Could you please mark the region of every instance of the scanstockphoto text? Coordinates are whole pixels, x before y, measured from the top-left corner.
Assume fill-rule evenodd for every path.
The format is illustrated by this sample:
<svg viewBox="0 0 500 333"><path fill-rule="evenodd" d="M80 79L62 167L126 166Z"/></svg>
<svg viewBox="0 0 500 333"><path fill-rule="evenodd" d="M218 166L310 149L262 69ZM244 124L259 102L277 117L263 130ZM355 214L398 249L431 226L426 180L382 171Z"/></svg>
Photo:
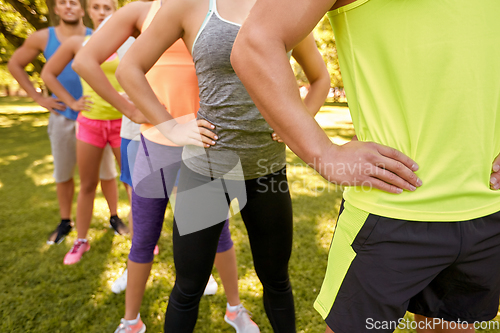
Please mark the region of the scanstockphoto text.
<svg viewBox="0 0 500 333"><path fill-rule="evenodd" d="M259 190L261 193L269 191L274 193L279 192L286 192L289 188L296 189L305 189L317 195L318 194L341 191L346 187L352 187L352 191L370 192L373 187L370 181L364 180L359 180L355 178L351 181L343 181L335 184L328 181L318 181L312 177L306 177L318 175L317 168L320 164L316 162L305 164L310 167L305 167L304 163L297 163L293 164L287 163L286 168L282 170L283 173L293 168L295 176L299 175L301 179L284 181L270 181L266 184L258 179L257 183L263 187ZM321 168L329 173L340 177L345 176L350 176L362 174L368 175L371 174L370 168L373 166L367 163L359 163L349 164L338 163L334 164L322 163ZM276 163L275 165L267 165L268 159L258 159L257 164L260 169L259 174L263 176L270 174L272 170L280 166ZM382 170L384 166L379 166Z"/></svg>
<svg viewBox="0 0 500 333"><path fill-rule="evenodd" d="M416 322L407 318L401 318L396 321L380 321L373 318L366 318L365 327L369 330L394 330L398 329L403 330L414 330L418 329L423 330L428 330L441 329L450 330L459 329L464 330L468 328L472 323L475 329L490 330L496 330L500 329L500 322L492 320L493 321L477 321L470 323L459 319L456 321L444 321L439 318L432 318L432 320Z"/></svg>

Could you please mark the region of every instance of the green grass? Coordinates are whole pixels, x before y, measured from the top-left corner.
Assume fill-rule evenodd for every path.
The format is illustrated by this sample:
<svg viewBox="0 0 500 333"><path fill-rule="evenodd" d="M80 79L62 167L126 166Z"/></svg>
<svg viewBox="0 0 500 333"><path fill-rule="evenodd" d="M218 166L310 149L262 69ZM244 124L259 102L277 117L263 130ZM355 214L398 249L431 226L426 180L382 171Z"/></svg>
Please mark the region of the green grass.
<svg viewBox="0 0 500 333"><path fill-rule="evenodd" d="M121 273L125 267L130 241L128 237L116 236L108 228L107 206L101 194L97 196L90 234L92 248L77 265L65 266L61 262L76 235L74 230L61 245L46 246L46 237L58 222L58 211L49 142L46 132L48 114L26 99L0 98L0 225L0 332L113 332L124 312L124 294L116 295L110 291L111 284ZM294 214L294 241L290 272L295 296L298 332L324 332L325 324L312 306L321 285L326 266L328 251L342 192L334 186L328 184L292 153L288 151L289 179L291 184ZM160 253L155 259L140 314L151 332L163 332L164 314L174 279L174 266L171 247L172 213L169 207L159 245ZM245 305L252 313L262 332L273 332L262 307L262 288L254 271L245 229L240 217L231 220L231 230L237 253L241 297ZM223 319L226 299L221 287L216 295L202 298L196 332L235 332ZM343 107L325 107L317 117L332 140L340 143L351 138L354 132ZM125 217L129 210L124 189L120 187L120 216ZM220 285L220 279L214 269L214 274Z"/></svg>

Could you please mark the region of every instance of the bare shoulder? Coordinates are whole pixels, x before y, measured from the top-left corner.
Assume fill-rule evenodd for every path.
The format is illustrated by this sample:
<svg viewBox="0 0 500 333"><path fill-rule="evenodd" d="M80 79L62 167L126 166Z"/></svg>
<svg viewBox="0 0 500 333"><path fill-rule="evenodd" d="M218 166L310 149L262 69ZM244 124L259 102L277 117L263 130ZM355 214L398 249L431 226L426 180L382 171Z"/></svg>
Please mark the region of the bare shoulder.
<svg viewBox="0 0 500 333"><path fill-rule="evenodd" d="M117 11L113 16L118 18L122 22L130 24L134 24L136 28L140 31L145 20L152 6L153 1L133 1L124 6Z"/></svg>
<svg viewBox="0 0 500 333"><path fill-rule="evenodd" d="M204 7L208 8L209 0L163 0L162 8L163 7L169 7L171 12L171 10L173 10L183 14L189 13L191 11L197 11L199 7L200 8L204 8Z"/></svg>
<svg viewBox="0 0 500 333"><path fill-rule="evenodd" d="M188 36L192 34L196 35L202 23L206 16L209 9L209 0L164 0L172 3L171 10L171 15L179 18L184 31Z"/></svg>
<svg viewBox="0 0 500 333"><path fill-rule="evenodd" d="M73 35L63 42L62 45L64 45L73 49L78 49L82 46L85 41L87 37L88 36Z"/></svg>
<svg viewBox="0 0 500 333"><path fill-rule="evenodd" d="M49 30L48 28L44 28L33 33L26 39L23 45L23 47L25 47L38 50L39 52L43 52L46 46L48 40L49 34Z"/></svg>
<svg viewBox="0 0 500 333"><path fill-rule="evenodd" d="M122 15L132 16L136 16L147 15L152 5L153 1L134 1L129 3L117 10L117 11L114 15L118 14L119 13Z"/></svg>
<svg viewBox="0 0 500 333"><path fill-rule="evenodd" d="M80 50L83 45L85 41L86 36L73 35L60 44L61 45L56 53L71 53L74 55Z"/></svg>

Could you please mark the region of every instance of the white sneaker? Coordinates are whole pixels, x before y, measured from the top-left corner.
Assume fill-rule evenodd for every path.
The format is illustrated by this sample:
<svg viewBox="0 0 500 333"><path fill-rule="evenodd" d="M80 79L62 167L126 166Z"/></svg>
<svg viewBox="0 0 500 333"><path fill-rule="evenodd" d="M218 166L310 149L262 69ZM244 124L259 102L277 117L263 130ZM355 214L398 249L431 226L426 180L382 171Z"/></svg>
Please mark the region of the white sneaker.
<svg viewBox="0 0 500 333"><path fill-rule="evenodd" d="M116 279L111 288L111 291L116 294L118 294L125 290L127 286L127 269L125 269L121 276Z"/></svg>
<svg viewBox="0 0 500 333"><path fill-rule="evenodd" d="M213 276L214 275L210 275L210 277L205 289L203 295L213 295L217 292L218 288L218 285L216 281Z"/></svg>

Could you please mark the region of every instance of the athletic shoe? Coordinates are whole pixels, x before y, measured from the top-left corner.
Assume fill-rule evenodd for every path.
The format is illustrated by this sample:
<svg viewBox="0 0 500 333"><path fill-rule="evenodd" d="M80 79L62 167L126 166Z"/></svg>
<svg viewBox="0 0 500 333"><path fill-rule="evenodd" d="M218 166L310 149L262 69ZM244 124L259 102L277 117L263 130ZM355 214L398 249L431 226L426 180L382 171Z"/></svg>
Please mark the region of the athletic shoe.
<svg viewBox="0 0 500 333"><path fill-rule="evenodd" d="M205 289L203 295L213 295L217 292L218 286L218 285L213 276L211 274L210 277Z"/></svg>
<svg viewBox="0 0 500 333"><path fill-rule="evenodd" d="M125 270L120 277L118 277L112 285L111 290L113 293L118 294L125 290L127 286L127 269L125 269Z"/></svg>
<svg viewBox="0 0 500 333"><path fill-rule="evenodd" d="M229 324L234 327L237 333L261 333L256 323L251 320L249 312L240 304L237 310L232 312L226 309L226 314L224 320Z"/></svg>
<svg viewBox="0 0 500 333"><path fill-rule="evenodd" d="M154 249L154 250L153 254L156 255L160 254L159 253L159 248L157 244Z"/></svg>
<svg viewBox="0 0 500 333"><path fill-rule="evenodd" d="M128 228L122 221L119 217L115 215L110 218L110 228L112 228L115 230L115 234L120 235L127 234L129 233L129 229Z"/></svg>
<svg viewBox="0 0 500 333"><path fill-rule="evenodd" d="M73 246L67 254L65 255L64 260L64 264L67 265L75 264L75 263L79 262L83 254L89 250L90 248L88 241L86 241L76 240Z"/></svg>
<svg viewBox="0 0 500 333"><path fill-rule="evenodd" d="M72 230L73 224L71 221L68 221L64 220L66 221L61 221L59 225L56 228L49 236L47 242L47 244L51 245L54 244L60 244L70 232Z"/></svg>
<svg viewBox="0 0 500 333"><path fill-rule="evenodd" d="M120 324L114 333L142 333L146 332L146 327L145 325L139 317L138 322L138 323L134 325L129 324L128 321L123 318L122 318Z"/></svg>

